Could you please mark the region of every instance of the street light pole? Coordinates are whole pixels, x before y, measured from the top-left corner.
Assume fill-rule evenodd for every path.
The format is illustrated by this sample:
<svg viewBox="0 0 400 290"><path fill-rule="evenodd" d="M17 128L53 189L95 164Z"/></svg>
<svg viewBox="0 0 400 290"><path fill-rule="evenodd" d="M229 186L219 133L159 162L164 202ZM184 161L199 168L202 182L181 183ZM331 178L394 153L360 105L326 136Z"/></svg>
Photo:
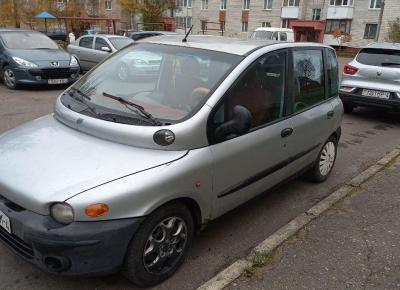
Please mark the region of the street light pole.
<svg viewBox="0 0 400 290"><path fill-rule="evenodd" d="M383 15L385 7L385 0L382 0L381 7L380 11L378 24L377 31L375 39L376 42L380 41L379 40L380 32L382 24Z"/></svg>

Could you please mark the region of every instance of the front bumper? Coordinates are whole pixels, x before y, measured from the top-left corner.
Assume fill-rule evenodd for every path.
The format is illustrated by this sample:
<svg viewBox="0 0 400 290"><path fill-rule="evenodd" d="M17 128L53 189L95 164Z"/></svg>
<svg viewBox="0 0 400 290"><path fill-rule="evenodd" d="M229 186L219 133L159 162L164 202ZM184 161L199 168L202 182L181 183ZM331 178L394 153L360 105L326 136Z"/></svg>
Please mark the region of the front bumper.
<svg viewBox="0 0 400 290"><path fill-rule="evenodd" d="M390 99L382 99L371 97L362 96L358 94L341 92L339 94L341 99L344 104L348 104L356 106L359 106L376 107L394 109L399 110L400 108L400 99L395 99L392 95Z"/></svg>
<svg viewBox="0 0 400 290"><path fill-rule="evenodd" d="M53 68L26 68L16 67L12 69L15 75L17 83L23 85L32 85L36 84L41 85L49 85L49 80L60 79L67 79L67 83L72 83L76 81L79 77L79 73L80 69L79 67Z"/></svg>
<svg viewBox="0 0 400 290"><path fill-rule="evenodd" d="M118 271L123 262L127 248L132 237L137 230L143 218L138 218L91 222L74 222L68 225L62 225L53 220L50 216L43 216L24 209L0 196L0 209L10 219L12 235L0 227L0 241L17 254L45 271L69 275L97 275L113 273Z"/></svg>

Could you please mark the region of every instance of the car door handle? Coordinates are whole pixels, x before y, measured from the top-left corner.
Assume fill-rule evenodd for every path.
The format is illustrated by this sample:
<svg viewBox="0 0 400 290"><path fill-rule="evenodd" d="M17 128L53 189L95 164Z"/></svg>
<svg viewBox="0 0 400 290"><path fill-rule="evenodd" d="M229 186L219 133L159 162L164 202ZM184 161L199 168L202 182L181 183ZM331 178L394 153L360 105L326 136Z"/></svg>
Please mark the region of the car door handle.
<svg viewBox="0 0 400 290"><path fill-rule="evenodd" d="M329 111L327 114L327 118L329 119L333 117L334 115L334 111Z"/></svg>
<svg viewBox="0 0 400 290"><path fill-rule="evenodd" d="M286 128L282 130L281 133L281 137L284 138L288 137L289 136L293 133L293 128Z"/></svg>

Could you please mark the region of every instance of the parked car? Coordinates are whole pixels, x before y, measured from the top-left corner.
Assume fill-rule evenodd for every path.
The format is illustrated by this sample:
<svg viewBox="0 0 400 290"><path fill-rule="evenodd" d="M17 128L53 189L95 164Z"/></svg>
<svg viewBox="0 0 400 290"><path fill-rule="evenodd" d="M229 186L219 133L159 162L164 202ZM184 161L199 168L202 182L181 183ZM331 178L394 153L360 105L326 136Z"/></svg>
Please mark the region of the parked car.
<svg viewBox="0 0 400 290"><path fill-rule="evenodd" d="M263 39L274 40L283 41L294 42L294 33L292 29L285 28L267 27L260 27L256 29L255 29L251 35L250 38L255 39Z"/></svg>
<svg viewBox="0 0 400 290"><path fill-rule="evenodd" d="M327 179L335 163L337 145L341 134L342 104L338 96L338 67L335 50L322 44L248 41L210 36L192 36L184 43L180 37L147 38L114 54L60 95L53 114L38 119L0 135L0 240L19 255L46 271L68 275L112 273L121 268L126 277L139 286L150 286L165 280L175 272L182 263L195 233L205 224L283 181L307 171L312 181L321 182ZM120 80L117 73L119 62L134 55L148 52L161 58L157 78Z"/></svg>
<svg viewBox="0 0 400 290"><path fill-rule="evenodd" d="M177 35L177 33L176 32L162 31L131 31L129 30L124 33L124 36L126 36L134 40L134 41L138 41L138 40L150 37L164 35Z"/></svg>
<svg viewBox="0 0 400 290"><path fill-rule="evenodd" d="M11 89L14 89L21 85L42 84L54 85L57 84L65 84L75 82L79 77L79 64L76 58L65 51L47 36L42 33L36 31L15 29L0 29L0 76L6 86Z"/></svg>
<svg viewBox="0 0 400 290"><path fill-rule="evenodd" d="M75 56L78 60L82 70L88 70L90 69L103 60L111 54L115 52L132 43L134 43L132 39L126 37L114 35L86 35L77 39L74 43L70 44L67 48L68 52Z"/></svg>
<svg viewBox="0 0 400 290"><path fill-rule="evenodd" d="M63 28L55 28L51 30L46 32L47 31L43 31L43 33L47 35L47 36L53 40L58 41L65 41L67 38L67 33L65 29Z"/></svg>
<svg viewBox="0 0 400 290"><path fill-rule="evenodd" d="M344 66L343 75L340 88L340 96L344 105L345 112L351 113L355 107L359 106L376 107L391 109L400 109L400 44L396 43L375 43L362 48L354 59L348 64Z"/></svg>

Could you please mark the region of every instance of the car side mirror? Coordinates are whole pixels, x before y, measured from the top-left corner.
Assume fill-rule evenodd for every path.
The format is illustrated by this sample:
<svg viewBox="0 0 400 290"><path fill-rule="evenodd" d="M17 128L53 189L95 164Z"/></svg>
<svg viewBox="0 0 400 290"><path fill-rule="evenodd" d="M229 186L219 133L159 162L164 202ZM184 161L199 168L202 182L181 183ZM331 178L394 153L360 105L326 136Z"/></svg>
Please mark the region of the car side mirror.
<svg viewBox="0 0 400 290"><path fill-rule="evenodd" d="M111 49L108 47L101 47L101 51L107 52L111 52Z"/></svg>
<svg viewBox="0 0 400 290"><path fill-rule="evenodd" d="M233 109L233 116L232 120L226 122L216 128L215 132L215 136L216 140L221 141L226 139L231 136L237 136L242 135L250 131L251 126L252 118L251 112L245 107L240 105L236 105Z"/></svg>

